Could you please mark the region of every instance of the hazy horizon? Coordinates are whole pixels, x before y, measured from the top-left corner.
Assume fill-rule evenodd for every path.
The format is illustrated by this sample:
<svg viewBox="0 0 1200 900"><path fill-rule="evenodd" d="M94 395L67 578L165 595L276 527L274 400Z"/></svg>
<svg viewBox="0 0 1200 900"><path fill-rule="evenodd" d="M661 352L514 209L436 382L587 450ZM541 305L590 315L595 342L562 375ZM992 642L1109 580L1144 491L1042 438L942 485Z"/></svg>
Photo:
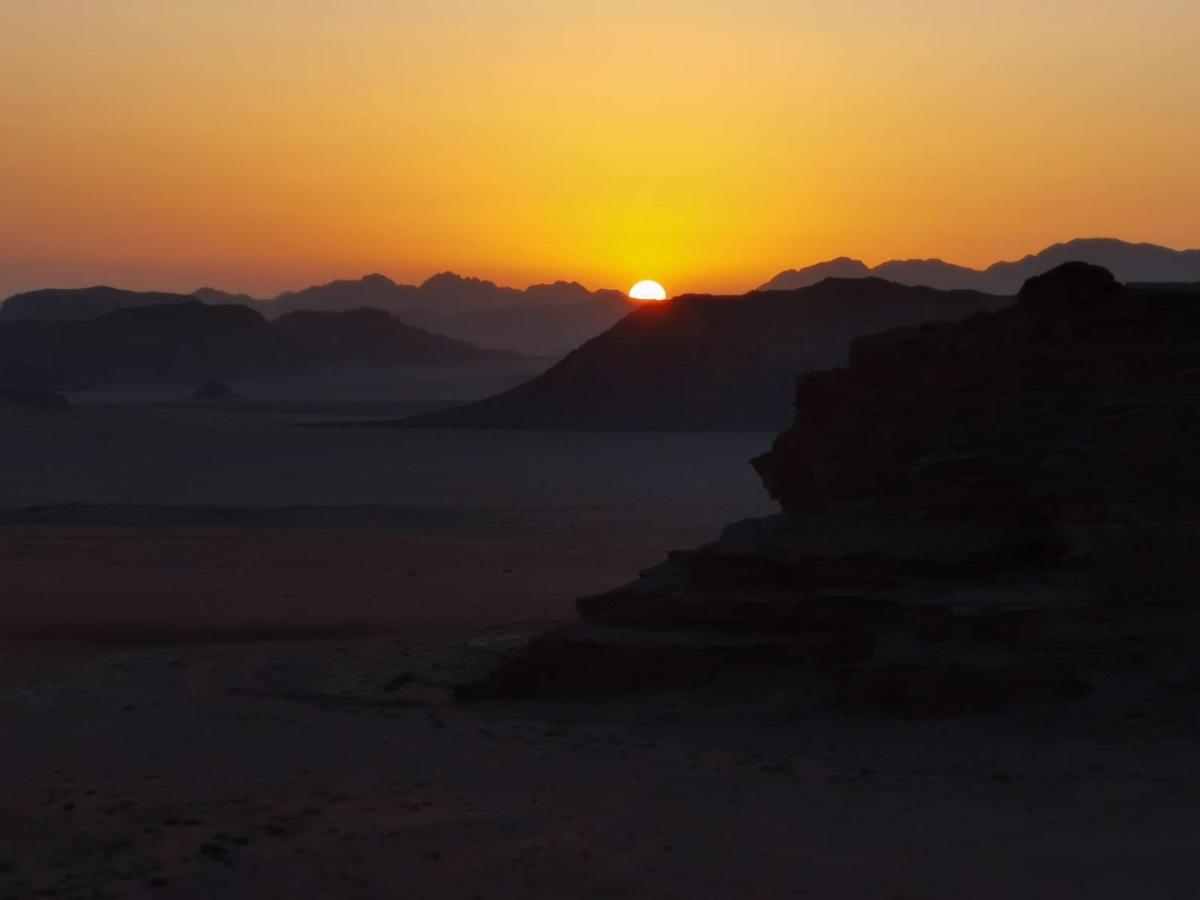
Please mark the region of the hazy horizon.
<svg viewBox="0 0 1200 900"><path fill-rule="evenodd" d="M183 294L189 294L204 288L216 289L232 294L245 294L261 301L275 300L288 293L340 281L355 281L374 275L382 275L398 284L419 286L440 275L451 274L467 279L480 279L494 282L498 287L522 290L558 282L579 283L591 291L613 290L625 292L627 285L585 283L568 273L541 281L522 283L508 283L467 271L458 271L442 268L407 279L390 274L378 265L359 272L344 272L307 283L288 283L282 287L256 291L237 284L226 284L211 280L193 284L184 277L164 271L160 278L131 276L128 281L121 281L90 278L84 273L66 281L61 278L43 283L33 283L15 290L5 289L4 270L0 268L0 300L25 292L42 289L75 289L105 286L135 291L160 291ZM890 262L920 260L933 260L983 271L996 262L1016 262L1056 245L1076 240L1115 240L1134 245L1155 243L1107 236L1092 236L1063 239L1011 257L997 257L986 262L972 265L945 256L917 257L884 256L877 259L867 259L844 252L833 257L793 262L741 286L730 289L726 293L740 294L754 290L766 279L791 269L801 269L833 261L843 257L861 261L870 268ZM723 293L715 290L700 288L688 292L672 290L672 285L666 285L672 296L684 293ZM1180 246L1165 248L1178 252L1196 252L1200 247ZM276 280L262 282L266 284L283 283Z"/></svg>

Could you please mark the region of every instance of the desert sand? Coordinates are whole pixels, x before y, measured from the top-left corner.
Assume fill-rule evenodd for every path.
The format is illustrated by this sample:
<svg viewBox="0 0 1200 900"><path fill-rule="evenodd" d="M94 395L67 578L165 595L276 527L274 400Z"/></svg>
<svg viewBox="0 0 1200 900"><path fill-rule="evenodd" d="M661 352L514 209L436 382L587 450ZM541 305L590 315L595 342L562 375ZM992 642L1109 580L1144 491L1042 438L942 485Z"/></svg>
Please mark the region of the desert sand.
<svg viewBox="0 0 1200 900"><path fill-rule="evenodd" d="M881 721L831 713L821 684L744 675L701 688L633 698L569 698L552 702L457 702L450 688L475 677L519 645L527 631L504 629L459 636L123 646L52 643L6 645L0 659L0 824L0 896L162 897L782 897L1193 897L1195 884L1196 724L1188 705L1149 704L1133 695L1124 709L1036 708L1011 716L923 722Z"/></svg>
<svg viewBox="0 0 1200 900"><path fill-rule="evenodd" d="M531 701L467 700L460 695L552 624L573 617L573 598L622 584L670 550L711 538L723 522L771 509L745 460L768 443L764 435L445 435L295 427L309 412L239 406L223 412L175 407L85 407L49 423L7 425L0 453L6 472L0 530L0 897L682 897L947 898L1195 896L1196 738L1189 696L1133 691L1123 703L1034 705L1014 715L908 722L836 713L821 678L747 672L668 692Z"/></svg>

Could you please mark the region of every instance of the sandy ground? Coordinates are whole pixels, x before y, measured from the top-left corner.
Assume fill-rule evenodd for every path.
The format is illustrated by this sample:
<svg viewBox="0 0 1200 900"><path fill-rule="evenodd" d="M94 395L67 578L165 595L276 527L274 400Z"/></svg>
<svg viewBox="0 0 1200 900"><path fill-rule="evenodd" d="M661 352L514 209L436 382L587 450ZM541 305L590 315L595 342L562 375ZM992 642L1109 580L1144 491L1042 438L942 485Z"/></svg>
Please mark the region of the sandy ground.
<svg viewBox="0 0 1200 900"><path fill-rule="evenodd" d="M83 407L58 416L0 425L0 636L169 638L383 632L557 620L571 615L573 598L617 586L663 558L665 551L713 539L726 522L772 509L747 461L769 443L769 435L484 433L299 427L338 409L340 416L384 416L380 409L347 403L226 405L138 404Z"/></svg>
<svg viewBox="0 0 1200 900"><path fill-rule="evenodd" d="M214 412L177 407L85 408L53 422L0 427L0 840L0 898L620 897L1007 898L1195 898L1200 877L1200 733L1193 694L1167 696L1150 689L1003 716L935 723L857 719L832 712L827 684L749 673L699 689L627 698L574 697L552 702L455 701L454 687L477 680L542 626L571 616L573 598L624 583L667 551L712 538L722 523L769 509L745 461L768 444L766 435L449 435L294 427L299 411L287 405Z"/></svg>
<svg viewBox="0 0 1200 900"><path fill-rule="evenodd" d="M232 525L216 512L211 525L111 524L112 511L104 511L100 523L0 527L0 560L5 596L0 602L0 636L196 640L225 636L250 637L379 633L553 622L572 616L574 597L616 586L661 557L661 550L640 540L548 530L531 531L520 522L495 519L463 526L451 515L440 530L437 512L382 510L354 515L378 520L376 524L336 524L337 512L321 509L312 525ZM302 512L257 511L268 518L303 518ZM71 518L89 519L76 511Z"/></svg>
<svg viewBox="0 0 1200 900"><path fill-rule="evenodd" d="M456 636L138 646L9 643L0 660L0 897L509 897L1192 898L1200 871L1196 827L1200 810L1194 697L1176 708L1139 697L943 722L897 722L848 717L831 712L822 684L752 675L689 691L622 699L586 698L548 702L456 702L448 688L475 677L524 639L511 629Z"/></svg>

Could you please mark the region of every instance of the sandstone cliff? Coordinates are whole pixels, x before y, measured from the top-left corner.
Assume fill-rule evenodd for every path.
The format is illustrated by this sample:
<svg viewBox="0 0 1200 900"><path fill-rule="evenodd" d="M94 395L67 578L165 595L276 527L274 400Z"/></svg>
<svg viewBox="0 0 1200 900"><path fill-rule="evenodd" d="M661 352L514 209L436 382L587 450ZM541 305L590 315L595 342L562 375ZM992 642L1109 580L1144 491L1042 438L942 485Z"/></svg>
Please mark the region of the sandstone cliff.
<svg viewBox="0 0 1200 900"><path fill-rule="evenodd" d="M1200 635L1200 606L1192 598L1200 573L1200 306L1186 294L1122 287L1103 269L1072 263L1026 283L1016 306L951 323L900 329L853 342L847 368L800 377L794 423L754 465L783 509L778 516L734 524L713 545L673 555L630 586L579 602L584 623L546 637L496 680L497 688L653 686L709 676L732 666L786 667L821 673L844 708L918 714L954 714L998 709L1030 697L1073 696L1116 674L1192 689L1200 686L1193 650Z"/></svg>

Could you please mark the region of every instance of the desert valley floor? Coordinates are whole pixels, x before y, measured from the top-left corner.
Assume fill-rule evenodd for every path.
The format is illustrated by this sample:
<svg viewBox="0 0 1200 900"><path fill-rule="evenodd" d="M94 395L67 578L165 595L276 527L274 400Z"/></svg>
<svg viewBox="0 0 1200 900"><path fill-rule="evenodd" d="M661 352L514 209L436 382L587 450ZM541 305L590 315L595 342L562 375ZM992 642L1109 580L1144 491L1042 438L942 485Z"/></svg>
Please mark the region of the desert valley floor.
<svg viewBox="0 0 1200 900"><path fill-rule="evenodd" d="M626 582L672 549L707 541L725 523L771 509L746 461L769 444L769 434L555 434L310 427L332 419L375 419L404 411L393 404L288 401L198 406L157 397L100 397L50 421L6 421L0 446L0 564L5 584L0 623L0 897L683 897L945 898L1195 896L1196 720L1185 699L1130 697L1123 705L1057 707L939 722L878 720L833 713L820 680L741 673L695 689L626 697L461 701L455 695L545 627L573 616L572 599Z"/></svg>

